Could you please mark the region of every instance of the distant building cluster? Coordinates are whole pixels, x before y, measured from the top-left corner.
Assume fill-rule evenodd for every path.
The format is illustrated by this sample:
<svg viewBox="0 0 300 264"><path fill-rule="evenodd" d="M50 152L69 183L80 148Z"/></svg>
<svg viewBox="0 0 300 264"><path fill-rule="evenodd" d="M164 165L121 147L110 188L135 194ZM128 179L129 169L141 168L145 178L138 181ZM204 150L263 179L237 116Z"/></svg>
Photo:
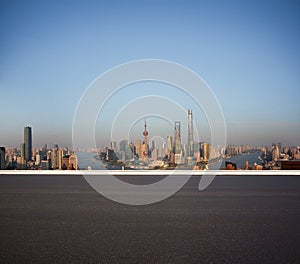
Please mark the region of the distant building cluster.
<svg viewBox="0 0 300 264"><path fill-rule="evenodd" d="M47 145L39 149L32 149L32 128L28 126L24 128L24 142L20 144L20 148L15 148L5 149L5 147L0 147L0 169L8 169L27 170L25 169L34 170L78 170L78 162L77 157L74 152L66 148L59 148L57 144L54 145L52 149L48 148Z"/></svg>
<svg viewBox="0 0 300 264"><path fill-rule="evenodd" d="M250 169L255 170L268 170L291 169L300 169L300 147L283 147L281 143L273 143L272 146L256 146L244 145L246 146L229 145L226 147L225 156L226 158L230 158L233 155L237 155L259 151L263 154L259 158L262 164L258 164L254 163L251 167L246 159L244 167L240 168L246 170ZM230 170L234 170L239 169L235 163L230 161L226 161L226 166L225 164L226 169Z"/></svg>
<svg viewBox="0 0 300 264"><path fill-rule="evenodd" d="M236 170L239 169L250 170L275 169L300 169L300 146L296 147L283 147L281 143L274 143L270 146L235 145L231 144L224 147L214 147L210 144L206 142L195 142L193 135L193 121L192 110L189 108L187 117L188 119L188 129L187 142L183 144L181 135L181 121L174 121L174 134L167 136L165 143L161 145L157 146L154 141L149 142L148 135L147 123L145 118L144 127L142 134L143 138L129 143L126 139L119 142L111 142L110 146L101 148L98 157L108 169L125 169L125 167L135 169L174 169L175 167L186 168L192 168L196 170L208 169L208 165L220 161L220 158L225 158L225 167L220 169ZM36 149L32 149L32 128L28 126L24 128L24 139L19 148L10 148L0 147L0 170L11 169L52 170L78 170L78 162L76 154L71 150L67 148L60 148L56 143L52 148L48 148L46 144L42 148ZM230 158L235 155L250 154L257 151L261 152L259 159L259 164L253 163L250 166L247 159L242 168L238 168L237 164L231 161ZM94 148L85 151L97 152L100 150Z"/></svg>
<svg viewBox="0 0 300 264"><path fill-rule="evenodd" d="M197 170L208 169L208 165L223 158L226 160L225 165L222 169L237 170L235 169L253 170L291 168L300 169L300 147L282 147L281 143L274 144L270 147L264 146L238 145L230 144L225 147L214 147L206 142L198 142L194 141L193 132L193 121L192 110L189 108L187 117L188 119L188 129L187 142L183 144L181 134L181 121L174 121L174 134L167 136L165 143L156 147L154 140L149 145L148 138L148 134L146 119L143 133L143 140L138 139L134 142L129 143L126 139L119 142L111 142L110 146L102 148L101 147L99 157L105 163L107 168L116 168L118 169L126 167L133 168L168 169L177 167L186 168L192 168ZM260 163L249 164L247 160L241 169L233 162L228 159L235 155L250 154L258 151L262 153L259 157ZM299 165L296 164L298 159Z"/></svg>
<svg viewBox="0 0 300 264"><path fill-rule="evenodd" d="M272 169L300 169L300 150L299 146L297 147L283 147L281 143L273 143L271 147L266 147L262 148L263 154L267 162L266 165L267 166Z"/></svg>
<svg viewBox="0 0 300 264"><path fill-rule="evenodd" d="M166 141L163 145L157 146L153 140L150 145L148 141L148 134L146 119L145 121L143 134L143 140L138 139L134 142L128 142L127 140L123 140L120 142L111 142L110 147L105 147L100 149L100 158L101 160L110 164L116 164L121 162L125 165L134 168L167 168L181 166L193 166L199 163L207 164L210 159L218 158L223 154L225 150L221 148L213 148L209 143L203 142L195 142L193 136L193 123L192 110L188 109L188 142L182 145L181 128L181 121L174 121L174 135L167 136Z"/></svg>
<svg viewBox="0 0 300 264"><path fill-rule="evenodd" d="M252 146L248 144L246 145L235 145L231 144L226 146L225 155L236 155L249 152L255 150L260 150L260 147L256 146Z"/></svg>

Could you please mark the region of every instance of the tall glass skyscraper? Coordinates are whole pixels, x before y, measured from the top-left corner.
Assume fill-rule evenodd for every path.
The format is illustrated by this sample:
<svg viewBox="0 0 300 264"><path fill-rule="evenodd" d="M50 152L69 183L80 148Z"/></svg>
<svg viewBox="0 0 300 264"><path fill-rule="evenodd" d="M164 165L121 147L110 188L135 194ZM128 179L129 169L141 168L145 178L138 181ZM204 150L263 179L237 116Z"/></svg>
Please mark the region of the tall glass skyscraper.
<svg viewBox="0 0 300 264"><path fill-rule="evenodd" d="M5 163L5 147L0 147L0 170L6 169L5 168L6 164Z"/></svg>
<svg viewBox="0 0 300 264"><path fill-rule="evenodd" d="M193 125L192 110L190 109L188 109L188 140L189 156L194 156L192 155L194 151L193 148Z"/></svg>
<svg viewBox="0 0 300 264"><path fill-rule="evenodd" d="M181 148L181 122L179 121L175 121L175 125L174 140L175 154L180 154L182 149Z"/></svg>
<svg viewBox="0 0 300 264"><path fill-rule="evenodd" d="M27 161L32 159L32 131L31 127L28 126L24 128L24 136L25 152L25 158Z"/></svg>

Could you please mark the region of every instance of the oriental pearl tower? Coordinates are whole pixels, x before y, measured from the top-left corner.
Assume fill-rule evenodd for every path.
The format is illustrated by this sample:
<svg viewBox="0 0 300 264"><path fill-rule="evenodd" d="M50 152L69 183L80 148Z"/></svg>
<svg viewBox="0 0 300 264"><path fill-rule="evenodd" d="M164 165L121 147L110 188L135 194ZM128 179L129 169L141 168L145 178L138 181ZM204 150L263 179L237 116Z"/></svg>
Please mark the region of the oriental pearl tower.
<svg viewBox="0 0 300 264"><path fill-rule="evenodd" d="M146 118L145 119L144 129L143 133L144 139L142 149L143 147L143 158L144 160L148 160L149 156L149 152L148 137L148 133L147 129Z"/></svg>

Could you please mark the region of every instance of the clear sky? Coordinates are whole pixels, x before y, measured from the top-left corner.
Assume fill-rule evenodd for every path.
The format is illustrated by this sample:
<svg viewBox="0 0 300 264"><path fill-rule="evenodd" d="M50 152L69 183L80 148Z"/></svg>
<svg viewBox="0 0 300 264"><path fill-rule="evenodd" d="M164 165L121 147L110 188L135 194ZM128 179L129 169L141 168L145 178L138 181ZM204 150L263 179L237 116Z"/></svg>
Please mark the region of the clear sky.
<svg viewBox="0 0 300 264"><path fill-rule="evenodd" d="M39 147L46 143L50 145L57 143L62 146L72 146L72 124L74 112L81 96L93 80L102 73L119 64L134 60L145 59L160 59L173 61L186 66L193 70L207 82L219 101L224 113L228 131L228 143L245 144L270 144L274 141L279 141L286 145L300 145L300 117L299 113L300 83L300 1L81 1L77 0L49 1L12 1L0 0L0 86L1 112L0 145L8 146L18 146L23 140L23 128L28 125L32 126L34 147ZM200 132L205 130L200 121L196 125ZM176 101L181 102L181 96L174 93ZM195 122L200 115L195 109L194 114ZM104 139L100 137L100 144L107 144ZM183 103L183 107L187 110L190 106Z"/></svg>

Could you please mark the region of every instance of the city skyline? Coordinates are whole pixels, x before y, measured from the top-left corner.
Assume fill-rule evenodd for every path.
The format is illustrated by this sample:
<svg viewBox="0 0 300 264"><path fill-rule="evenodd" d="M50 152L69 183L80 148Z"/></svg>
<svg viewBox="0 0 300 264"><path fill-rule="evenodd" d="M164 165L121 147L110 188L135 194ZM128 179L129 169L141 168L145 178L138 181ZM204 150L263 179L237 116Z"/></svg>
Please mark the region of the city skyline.
<svg viewBox="0 0 300 264"><path fill-rule="evenodd" d="M143 119L143 130L138 129L138 136L128 135L128 139L123 139L119 141L111 141L106 146L96 145L91 148L88 144L84 147L78 145L71 149L62 147L55 143L52 148L46 144L38 148L32 148L32 127L28 126L24 127L24 139L19 148L7 148L1 145L0 154L0 169L18 170L75 170L80 169L79 163L82 169L94 170L92 166L87 164L86 162L100 168L129 170L127 169L151 169L155 170L174 169L178 167L182 169L205 170L217 169L221 168L228 170L237 170L239 166L246 170L277 170L282 168L287 169L295 168L299 165L300 149L300 145L296 146L286 146L279 142L273 142L271 146L252 146L248 144L243 145L227 144L213 144L213 141L207 141L196 139L194 137L193 110L188 108L186 117L187 123L186 139L182 131L181 123L178 119L173 122L173 136L169 134L168 136L155 134L151 137L151 127L149 135L147 120L146 115ZM235 155L240 156L242 160L237 160L239 163L231 161L230 158ZM83 154L88 153L97 153L92 157L84 157ZM250 165L247 156L254 163ZM253 161L253 153L256 157L256 162ZM161 129L166 131L162 124ZM244 164L240 164L244 158ZM80 158L78 163L78 154ZM158 138L160 142L156 142ZM141 141L141 134L143 137Z"/></svg>
<svg viewBox="0 0 300 264"><path fill-rule="evenodd" d="M144 128L142 132L143 140L137 138L131 141L127 140L123 140L119 142L115 141L110 142L109 147L99 146L95 148L79 149L72 150L55 144L51 147L46 144L42 147L32 149L32 128L28 126L24 127L24 143L20 143L20 148L10 148L0 147L0 169L16 170L69 170L84 169L93 170L92 166L86 164L92 164L98 168L117 169L155 169L174 169L178 166L182 169L205 170L218 169L223 165L222 169L231 170L243 169L246 170L268 170L291 169L299 166L300 146L295 146L291 147L285 146L280 142L274 143L270 146L235 145L231 144L223 146L214 146L208 142L194 141L192 127L192 109L188 109L187 115L188 123L188 135L186 143L182 142L181 121L174 121L174 137L167 135L167 140L163 140L162 144L158 144L155 140L151 140L151 145L148 138L149 135L146 118L144 120ZM83 156L86 152L90 153L93 152L98 154L92 156ZM236 162L231 161L231 156L235 156ZM248 158L253 162L249 164ZM244 160L244 164L240 163Z"/></svg>
<svg viewBox="0 0 300 264"><path fill-rule="evenodd" d="M174 61L190 68L206 81L218 100L224 113L227 129L227 144L270 145L274 142L280 142L287 146L298 146L300 141L300 119L297 107L299 95L300 39L298 30L300 23L299 13L300 5L292 1L283 2L253 1L241 4L239 1L211 2L174 1L170 3L165 1L141 2L135 1L123 2L91 2L87 4L82 1L71 2L21 1L11 2L7 1L0 4L0 36L2 40L0 46L0 86L2 107L0 139L0 145L10 147L19 146L23 136L22 128L28 125L34 128L33 147L56 144L72 147L72 125L74 113L81 96L95 78L112 67L129 61L152 58ZM165 84L151 83L140 83L131 85L132 92L124 92L111 99L111 105L106 106L108 118L114 118L113 106L132 100L132 95L138 96L158 94L179 103L184 110L175 113L185 117L187 109L192 108L195 129L199 132L199 138L206 137L209 130L203 112L172 87ZM179 118L184 131L187 131L187 120ZM110 139L99 139L99 145L103 145ZM97 134L101 135L101 127L96 125ZM157 105L158 110L164 111L164 105ZM130 120L131 116L129 112L125 120ZM109 130L104 130L102 134L109 134ZM121 134L115 136L125 138ZM158 130L157 134L164 132ZM123 124L119 122L121 129Z"/></svg>

